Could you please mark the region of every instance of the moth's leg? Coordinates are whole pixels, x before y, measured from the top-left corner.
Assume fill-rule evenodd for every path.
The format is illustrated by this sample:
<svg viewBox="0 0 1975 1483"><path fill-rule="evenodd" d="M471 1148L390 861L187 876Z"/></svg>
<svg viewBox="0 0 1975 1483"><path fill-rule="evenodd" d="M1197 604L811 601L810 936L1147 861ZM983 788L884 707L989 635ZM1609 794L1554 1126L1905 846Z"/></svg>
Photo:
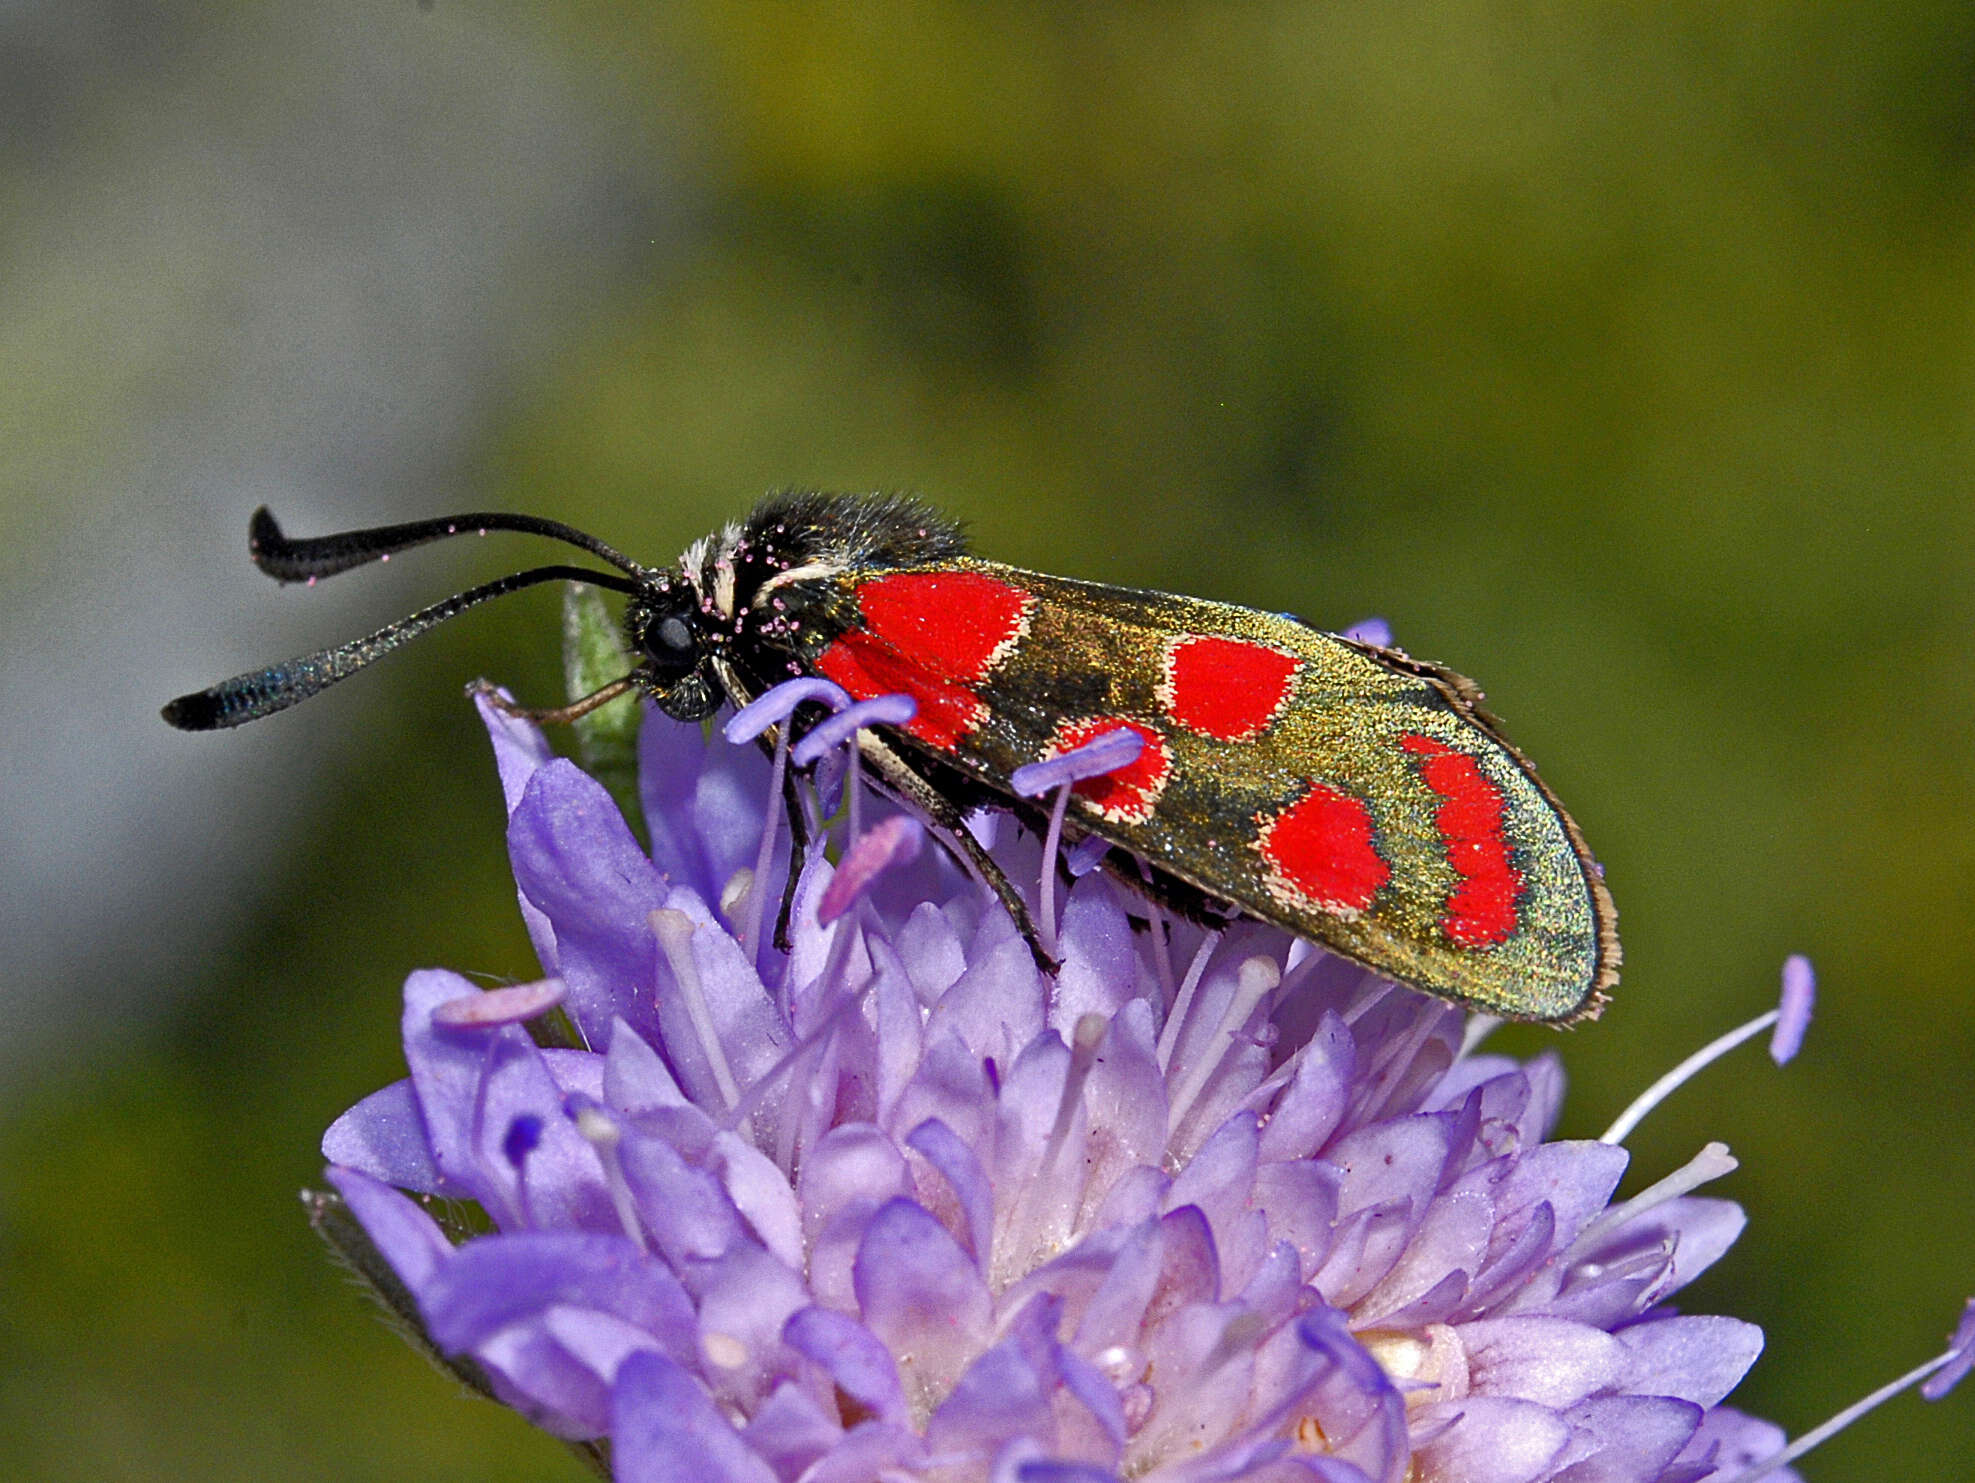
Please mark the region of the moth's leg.
<svg viewBox="0 0 1975 1483"><path fill-rule="evenodd" d="M807 866L810 825L793 770L785 770L783 776L783 803L791 838L791 858L780 905L774 936L775 947L785 953L792 951L791 926L793 910L802 875Z"/></svg>
<svg viewBox="0 0 1975 1483"><path fill-rule="evenodd" d="M543 725L568 724L638 688L636 677L626 676L564 706L553 708L531 708L522 706L500 695L490 683L482 681L469 688L473 694L485 696L496 708L509 715Z"/></svg>
<svg viewBox="0 0 1975 1483"><path fill-rule="evenodd" d="M959 809L937 788L914 770L901 754L868 730L859 735L860 752L871 773L885 790L919 814L945 846L994 895L1013 920L1040 970L1053 978L1062 965L1047 948L1022 895L965 824Z"/></svg>

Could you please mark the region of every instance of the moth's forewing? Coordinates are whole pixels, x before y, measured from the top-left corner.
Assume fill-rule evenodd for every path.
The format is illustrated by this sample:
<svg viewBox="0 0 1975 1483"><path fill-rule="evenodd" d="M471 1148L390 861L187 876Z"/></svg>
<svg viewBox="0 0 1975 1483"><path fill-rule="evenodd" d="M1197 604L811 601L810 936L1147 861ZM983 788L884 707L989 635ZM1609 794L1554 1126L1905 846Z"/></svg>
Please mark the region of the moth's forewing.
<svg viewBox="0 0 1975 1483"><path fill-rule="evenodd" d="M1561 1021L1594 1013L1617 973L1612 903L1573 823L1477 705L1479 694L1461 678L1397 654L1350 643L1281 616L1178 596L1095 585L964 558L940 565L940 580L865 570L834 578L829 610L853 638L860 666L840 669L850 689L902 688L921 697L921 719L900 738L905 751L958 767L985 787L1006 794L1013 770L1123 723L1148 738L1142 762L1112 779L1080 784L1070 804L1075 825L1113 841L1164 873L1410 985L1504 1017ZM908 605L875 636L858 618L879 593Z"/></svg>

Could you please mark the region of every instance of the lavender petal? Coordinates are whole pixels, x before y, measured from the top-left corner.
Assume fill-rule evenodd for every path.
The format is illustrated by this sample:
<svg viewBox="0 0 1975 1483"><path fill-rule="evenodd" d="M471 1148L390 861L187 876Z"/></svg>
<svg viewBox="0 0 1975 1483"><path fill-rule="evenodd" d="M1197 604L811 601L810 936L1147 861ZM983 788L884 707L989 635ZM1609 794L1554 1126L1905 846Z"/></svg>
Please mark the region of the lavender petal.
<svg viewBox="0 0 1975 1483"><path fill-rule="evenodd" d="M429 1285L454 1254L454 1249L436 1224L419 1206L392 1187L358 1170L331 1166L325 1173L360 1222L374 1244L414 1295Z"/></svg>
<svg viewBox="0 0 1975 1483"><path fill-rule="evenodd" d="M523 892L555 925L558 970L568 988L568 1011L590 1044L604 1044L613 1020L621 1016L635 1021L639 1005L651 1003L654 990L647 915L664 903L665 885L638 845L607 792L568 762L549 763L534 775L510 821L509 844L517 881Z"/></svg>
<svg viewBox="0 0 1975 1483"><path fill-rule="evenodd" d="M396 1187L432 1194L447 1193L446 1182L433 1159L411 1081L406 1078L374 1092L338 1117L325 1133L321 1145L322 1156L331 1164L347 1166ZM465 1189L455 1188L450 1193L465 1198Z"/></svg>
<svg viewBox="0 0 1975 1483"><path fill-rule="evenodd" d="M792 1315L783 1329L784 1342L827 1372L835 1386L881 1419L898 1423L906 1419L905 1398L892 1352L865 1327L848 1316L830 1309L807 1307Z"/></svg>
<svg viewBox="0 0 1975 1483"><path fill-rule="evenodd" d="M878 1210L864 1230L853 1268L856 1298L865 1325L905 1361L912 1383L946 1390L957 1380L970 1353L978 1351L992 1315L991 1297L972 1261L934 1217L913 1201L895 1197Z"/></svg>
<svg viewBox="0 0 1975 1483"><path fill-rule="evenodd" d="M1674 1397L1708 1408L1719 1404L1741 1380L1763 1350L1763 1335L1758 1327L1730 1317L1706 1315L1674 1315L1633 1324L1618 1330L1614 1337L1625 1352L1626 1360L1618 1388L1632 1393Z"/></svg>
<svg viewBox="0 0 1975 1483"><path fill-rule="evenodd" d="M661 1354L636 1354L627 1359L619 1372L612 1399L613 1466L616 1483L779 1483L767 1462L748 1447L693 1376Z"/></svg>
<svg viewBox="0 0 1975 1483"><path fill-rule="evenodd" d="M588 1308L611 1314L650 1332L658 1348L681 1359L696 1355L696 1321L691 1302L675 1276L623 1237L533 1232L472 1240L459 1247L420 1292L429 1331L440 1347L455 1352L473 1347L509 1325L536 1318L553 1306Z"/></svg>

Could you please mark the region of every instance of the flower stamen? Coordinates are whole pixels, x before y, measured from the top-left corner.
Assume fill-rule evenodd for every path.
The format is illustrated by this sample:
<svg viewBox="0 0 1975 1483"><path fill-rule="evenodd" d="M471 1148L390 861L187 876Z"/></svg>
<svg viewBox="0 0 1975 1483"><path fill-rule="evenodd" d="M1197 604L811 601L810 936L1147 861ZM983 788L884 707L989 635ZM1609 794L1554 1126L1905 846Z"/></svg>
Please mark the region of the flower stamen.
<svg viewBox="0 0 1975 1483"><path fill-rule="evenodd" d="M1237 971L1236 988L1220 1021L1199 1059L1189 1070L1170 1104L1167 1123L1169 1137L1178 1130L1185 1116L1240 1035L1241 1030L1258 1005L1280 985L1281 971L1272 959L1258 955L1244 960Z"/></svg>
<svg viewBox="0 0 1975 1483"><path fill-rule="evenodd" d="M1946 1350L1853 1403L1774 1454L1721 1483L1753 1483L1792 1463L1894 1396L1918 1384L1925 1399L1938 1401L1975 1367L1975 1300L1969 1302Z"/></svg>
<svg viewBox="0 0 1975 1483"><path fill-rule="evenodd" d="M1060 1197L1055 1178L1056 1167L1073 1126L1096 1054L1108 1027L1104 1016L1088 1013L1080 1016L1073 1033L1070 1062L1066 1069L1054 1119L1035 1170L1023 1190L1015 1216L1010 1222L1010 1239L1003 1248L1022 1271L1041 1264L1037 1252L1040 1236L1038 1229L1044 1216L1042 1201L1052 1193Z"/></svg>
<svg viewBox="0 0 1975 1483"><path fill-rule="evenodd" d="M530 983L509 985L462 996L439 1005L432 1012L432 1023L456 1029L496 1028L508 1024L525 1022L551 1010L563 1001L565 990L561 979L549 978Z"/></svg>
<svg viewBox="0 0 1975 1483"><path fill-rule="evenodd" d="M1153 1006L1156 1015L1166 1015L1174 1004L1178 992L1171 951L1173 928L1173 921L1165 912L1154 910L1147 913L1150 955L1161 998Z"/></svg>
<svg viewBox="0 0 1975 1483"><path fill-rule="evenodd" d="M722 1120L722 1127L736 1132L757 1112L776 1084L835 1031L840 1017L858 1007L874 980L867 980L865 985L837 1005L811 1033L805 1036L780 1057L750 1085Z"/></svg>
<svg viewBox="0 0 1975 1483"><path fill-rule="evenodd" d="M925 828L916 818L900 814L886 818L853 841L823 893L817 909L818 925L829 926L864 898L875 878L890 868L912 862L919 855Z"/></svg>
<svg viewBox="0 0 1975 1483"><path fill-rule="evenodd" d="M852 703L813 726L793 748L790 761L799 768L809 768L826 754L845 744L849 770L846 786L850 814L849 833L854 841L860 832L860 795L862 791L860 752L855 740L858 731L873 724L906 725L917 715L917 701L905 694L887 694Z"/></svg>
<svg viewBox="0 0 1975 1483"><path fill-rule="evenodd" d="M1646 1116L1701 1069L1772 1026L1777 1027L1771 1043L1771 1056L1780 1067L1795 1055L1802 1043L1814 1001L1815 978L1808 959L1795 954L1784 964L1782 995L1778 1007L1757 1016L1698 1049L1652 1083L1634 1099L1598 1140L1608 1144L1620 1144Z"/></svg>
<svg viewBox="0 0 1975 1483"><path fill-rule="evenodd" d="M711 1016L690 942L698 925L685 912L661 907L650 914L650 927L667 960L714 1079L724 1112L734 1107L740 1098L739 1089Z"/></svg>
<svg viewBox="0 0 1975 1483"><path fill-rule="evenodd" d="M701 1335L701 1351L707 1362L716 1368L731 1371L738 1371L745 1367L749 1360L749 1350L744 1341L732 1335L717 1331L707 1331Z"/></svg>
<svg viewBox="0 0 1975 1483"><path fill-rule="evenodd" d="M1081 839L1065 853L1065 867L1073 880L1080 880L1098 867L1111 848L1110 841L1099 835L1091 834Z"/></svg>
<svg viewBox="0 0 1975 1483"><path fill-rule="evenodd" d="M1162 1073L1170 1070L1172 1057L1185 1022L1191 1011L1192 1003L1208 962L1222 935L1219 930L1211 930L1203 936L1176 994L1169 999L1170 1009L1163 1026L1157 1047L1157 1059Z"/></svg>
<svg viewBox="0 0 1975 1483"><path fill-rule="evenodd" d="M1607 1234L1661 1204L1684 1195L1735 1170L1740 1163L1721 1141L1710 1141L1687 1163L1627 1200L1612 1206L1586 1225L1566 1255L1566 1263L1580 1253L1590 1250Z"/></svg>
<svg viewBox="0 0 1975 1483"><path fill-rule="evenodd" d="M632 1192L623 1171L619 1148L623 1134L621 1126L604 1108L589 1097L577 1095L569 1099L567 1110L578 1133L596 1152L604 1171L606 1187L623 1232L643 1253L650 1251Z"/></svg>
<svg viewBox="0 0 1975 1483"><path fill-rule="evenodd" d="M1055 874L1063 824L1072 790L1078 782L1112 773L1137 761L1147 744L1143 734L1123 727L1101 734L1090 741L1046 759L1019 767L1010 776L1011 789L1020 797L1035 797L1054 788L1056 793L1045 838L1038 898L1038 928L1045 947L1053 956L1056 952Z"/></svg>
<svg viewBox="0 0 1975 1483"><path fill-rule="evenodd" d="M1778 1022L1770 1044L1770 1057L1779 1066L1787 1064L1800 1050L1814 1008L1816 982L1813 968L1808 958L1800 954L1793 954L1784 962Z"/></svg>
<svg viewBox="0 0 1975 1483"><path fill-rule="evenodd" d="M1037 1170L1037 1185L1045 1183L1053 1176L1057 1162L1068 1136L1099 1046L1103 1039L1108 1023L1101 1014L1087 1013L1079 1017L1073 1033L1071 1063L1066 1073L1054 1121Z"/></svg>
<svg viewBox="0 0 1975 1483"><path fill-rule="evenodd" d="M770 726L786 722L799 704L818 701L837 713L850 704L849 696L838 684L819 677L802 677L778 684L730 717L722 731L729 743L750 742ZM781 724L776 738L763 830L751 879L746 918L740 938L749 963L757 961L765 909L765 883L780 829L784 785L790 746L789 726Z"/></svg>
<svg viewBox="0 0 1975 1483"><path fill-rule="evenodd" d="M543 1135L543 1122L537 1115L517 1114L510 1122L502 1140L502 1153L514 1172L517 1210L524 1227L532 1228L536 1225L531 1206L526 1167L528 1156L539 1144Z"/></svg>

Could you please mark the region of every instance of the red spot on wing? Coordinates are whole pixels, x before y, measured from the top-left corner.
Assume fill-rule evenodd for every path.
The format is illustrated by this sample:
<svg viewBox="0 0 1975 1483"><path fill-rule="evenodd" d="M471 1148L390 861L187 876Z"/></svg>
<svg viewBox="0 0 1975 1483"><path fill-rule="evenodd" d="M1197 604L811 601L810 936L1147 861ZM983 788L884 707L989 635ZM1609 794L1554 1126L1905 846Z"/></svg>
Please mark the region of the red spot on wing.
<svg viewBox="0 0 1975 1483"><path fill-rule="evenodd" d="M1107 774L1079 780L1071 786L1073 794L1089 803L1104 819L1120 823L1139 823L1152 817L1171 773L1171 759L1165 739L1152 726L1120 716L1066 721L1058 726L1045 756L1056 756L1087 744L1113 731L1126 730L1141 736L1145 744L1136 760Z"/></svg>
<svg viewBox="0 0 1975 1483"><path fill-rule="evenodd" d="M986 719L987 707L969 688L942 680L861 631L850 631L832 643L816 660L816 669L858 700L902 692L918 702L917 714L902 729L928 745L948 751Z"/></svg>
<svg viewBox="0 0 1975 1483"><path fill-rule="evenodd" d="M817 670L859 700L892 693L908 694L919 704L918 714L902 729L928 745L948 751L985 721L989 709L972 687L987 677L1023 636L1036 600L1030 593L978 572L937 570L888 574L862 583L856 593L864 627L844 633L816 659Z"/></svg>
<svg viewBox="0 0 1975 1483"><path fill-rule="evenodd" d="M1407 734L1399 745L1418 758L1421 777L1442 800L1434 817L1451 865L1462 879L1448 898L1441 925L1449 938L1462 947L1479 948L1499 944L1513 934L1519 922L1517 903L1525 878L1510 862L1505 826L1505 801L1502 789L1482 773L1474 757L1437 740L1418 734Z"/></svg>
<svg viewBox="0 0 1975 1483"><path fill-rule="evenodd" d="M1191 635L1172 641L1166 649L1160 697L1174 721L1197 733L1223 741L1240 741L1255 735L1276 718L1287 705L1301 660L1266 645L1209 635Z"/></svg>
<svg viewBox="0 0 1975 1483"><path fill-rule="evenodd" d="M1036 600L1032 594L978 572L936 570L890 574L863 583L856 592L867 632L896 651L901 657L941 679L968 685L984 679L1021 638Z"/></svg>
<svg viewBox="0 0 1975 1483"><path fill-rule="evenodd" d="M1270 818L1261 819L1256 845L1270 868L1270 891L1294 906L1314 907L1337 916L1353 917L1369 907L1376 892L1389 880L1390 868L1373 847L1375 828L1366 802L1325 784L1313 782L1303 797Z"/></svg>

